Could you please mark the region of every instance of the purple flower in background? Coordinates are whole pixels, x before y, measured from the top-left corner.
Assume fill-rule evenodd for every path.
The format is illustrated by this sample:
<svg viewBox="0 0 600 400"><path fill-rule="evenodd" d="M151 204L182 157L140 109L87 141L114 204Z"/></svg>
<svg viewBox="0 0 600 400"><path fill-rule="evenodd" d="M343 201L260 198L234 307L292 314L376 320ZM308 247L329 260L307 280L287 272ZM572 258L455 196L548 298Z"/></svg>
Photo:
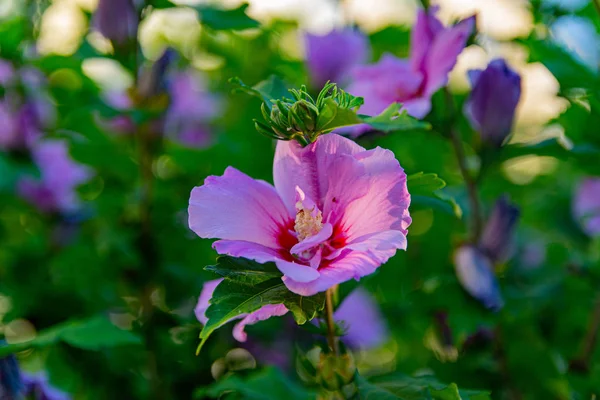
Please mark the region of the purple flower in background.
<svg viewBox="0 0 600 400"><path fill-rule="evenodd" d="M125 45L137 37L138 23L138 15L132 0L99 0L98 6L93 16L92 25L106 38L112 41L114 45L119 46Z"/></svg>
<svg viewBox="0 0 600 400"><path fill-rule="evenodd" d="M496 202L491 214L485 226L478 245L493 262L504 262L508 257L511 249L512 241L520 213L517 207L509 203L507 196L501 196Z"/></svg>
<svg viewBox="0 0 600 400"><path fill-rule="evenodd" d="M21 196L44 212L56 212L68 213L76 211L81 206L77 195L76 188L90 179L92 173L89 168L74 161L70 156L66 142L59 140L47 140L36 143L32 149L33 160L40 172L40 179L28 176L22 177L18 183L18 191Z"/></svg>
<svg viewBox="0 0 600 400"><path fill-rule="evenodd" d="M204 185L193 189L189 201L189 227L202 238L220 238L213 245L218 253L251 259L261 263L274 262L283 274L283 282L292 292L308 296L324 291L336 284L369 275L395 254L397 249L407 249L406 233L411 221L408 210L410 199L406 184L406 175L391 151L378 148L367 150L352 141L336 134L327 134L318 138L316 142L304 147L295 141L278 141L274 163L274 187L263 181L256 180L229 166L223 176L209 176Z"/></svg>
<svg viewBox="0 0 600 400"><path fill-rule="evenodd" d="M494 264L506 261L509 256L515 229L520 214L518 208L511 204L506 196L502 196L497 200L477 245L463 245L454 253L454 262L457 275L460 282L467 292L482 303L486 307L493 310L499 310L504 305L494 270Z"/></svg>
<svg viewBox="0 0 600 400"><path fill-rule="evenodd" d="M334 318L338 323L342 323L346 330L343 340L353 349L367 349L379 346L387 341L389 334L383 317L376 303L368 292L362 289L357 289L347 296L334 313ZM263 306L256 311L234 317L230 321L241 319L233 328L233 337L240 342L245 342L247 338L245 327L270 318L274 316L284 316L289 310L282 304L272 304ZM209 306L209 302L217 286L224 279L216 279L205 283L199 297L195 312L196 318L203 324L207 323L206 311Z"/></svg>
<svg viewBox="0 0 600 400"><path fill-rule="evenodd" d="M483 141L497 147L501 146L510 133L512 128L516 108L520 98L521 90L521 77L510 68L503 59L496 59L489 63L485 70L469 70L469 76L473 89L465 104L464 111L474 129L480 132Z"/></svg>
<svg viewBox="0 0 600 400"><path fill-rule="evenodd" d="M494 271L493 265L491 261L478 247L470 245L465 245L458 248L454 255L454 260L455 268L459 281L465 290L472 296L478 300L487 308L496 311L501 309L504 304L500 289Z"/></svg>
<svg viewBox="0 0 600 400"><path fill-rule="evenodd" d="M321 36L310 34L305 34L306 57L306 61L311 81L312 88L322 88L327 81L335 82L341 85L348 77L349 72L355 67L366 62L370 55L370 47L368 39L364 34L357 30L349 29L335 30L325 35Z"/></svg>
<svg viewBox="0 0 600 400"><path fill-rule="evenodd" d="M20 399L23 392L24 386L22 380L22 376L16 359L14 355L10 355L0 359L0 399L5 399L9 400L16 399ZM0 340L0 344L5 344L4 340Z"/></svg>
<svg viewBox="0 0 600 400"><path fill-rule="evenodd" d="M596 237L600 236L600 178L589 177L582 180L575 193L573 205L573 213L576 219L580 224L584 232L591 237Z"/></svg>
<svg viewBox="0 0 600 400"><path fill-rule="evenodd" d="M464 48L467 40L474 28L475 18L471 17L451 27L445 27L434 16L435 8L430 13L420 10L411 37L411 52L408 60L401 59L389 54L384 55L378 63L355 68L352 74L352 82L348 88L348 92L354 95L363 97L365 102L359 112L369 115L375 115L380 113L392 103L402 103L407 112L414 117L421 118L430 112L431 104L431 96L447 83L449 73L455 65L458 56Z"/></svg>
<svg viewBox="0 0 600 400"><path fill-rule="evenodd" d="M0 80L7 78L4 97L0 101L0 150L16 150L25 149L32 145L43 133L44 129L53 124L55 117L55 111L50 99L45 92L45 77L35 68L23 68L17 71L12 70L12 66L0 59ZM19 78L24 90L16 89ZM2 74L10 72L10 76Z"/></svg>
<svg viewBox="0 0 600 400"><path fill-rule="evenodd" d="M24 138L20 135L19 128L19 123L18 116L7 98L0 100L0 124L2 127L0 130L0 149L5 150L9 150L24 147Z"/></svg>
<svg viewBox="0 0 600 400"><path fill-rule="evenodd" d="M0 60L0 85L4 86L10 83L15 77L15 70L11 62L4 60Z"/></svg>
<svg viewBox="0 0 600 400"><path fill-rule="evenodd" d="M72 396L54 387L49 383L47 375L44 372L32 374L23 372L22 376L24 385L25 386L24 393L25 395L34 400L70 400Z"/></svg>
<svg viewBox="0 0 600 400"><path fill-rule="evenodd" d="M221 98L208 90L206 83L200 75L192 70L175 72L170 78L168 87L171 98L171 102L165 120L165 132L170 138L188 146L202 148L210 145L212 138L209 125L212 120L219 116L222 110Z"/></svg>
<svg viewBox="0 0 600 400"><path fill-rule="evenodd" d="M377 347L385 343L389 337L389 332L383 316L376 302L370 294L364 289L358 288L345 298L335 312L334 317L335 321L341 324L347 329L342 339L349 347L356 349L368 349Z"/></svg>

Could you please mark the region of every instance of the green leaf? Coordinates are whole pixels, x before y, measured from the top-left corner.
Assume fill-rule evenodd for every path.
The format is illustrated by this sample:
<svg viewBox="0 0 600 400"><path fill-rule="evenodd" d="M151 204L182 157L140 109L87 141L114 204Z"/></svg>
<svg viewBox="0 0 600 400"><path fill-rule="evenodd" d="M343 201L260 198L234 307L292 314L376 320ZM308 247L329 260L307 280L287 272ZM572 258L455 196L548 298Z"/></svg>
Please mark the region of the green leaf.
<svg viewBox="0 0 600 400"><path fill-rule="evenodd" d="M201 23L209 27L214 30L241 30L260 27L259 22L249 17L245 12L248 7L248 4L241 4L238 8L226 10L213 7L214 6L200 5L195 7L200 17Z"/></svg>
<svg viewBox="0 0 600 400"><path fill-rule="evenodd" d="M489 392L474 390L459 390L455 383L448 385L438 382L434 377L411 377L400 374L393 374L385 376L373 378L370 381L361 376L357 377L359 394L361 399L406 400L422 400L426 399L437 400L490 400Z"/></svg>
<svg viewBox="0 0 600 400"><path fill-rule="evenodd" d="M317 122L316 131L325 133L341 127L356 125L362 122L354 110L346 108L340 107L334 99L326 99L323 106L319 111Z"/></svg>
<svg viewBox="0 0 600 400"><path fill-rule="evenodd" d="M446 182L442 179L435 173L430 173L418 172L407 177L407 183L410 194L421 195L429 195L434 191L442 189L446 186Z"/></svg>
<svg viewBox="0 0 600 400"><path fill-rule="evenodd" d="M205 269L216 273L223 277L234 278L241 283L248 281L248 284L252 284L276 277L281 277L282 273L277 268L275 263L269 263L261 264L254 261L242 258L236 258L228 256L221 256L217 258L217 264L206 266Z"/></svg>
<svg viewBox="0 0 600 400"><path fill-rule="evenodd" d="M282 399L293 400L305 400L316 399L316 394L310 391L287 378L279 369L273 367L269 367L245 377L238 375L231 375L213 384L206 388L202 388L196 391L194 397L199 399L208 397L215 398L220 398L225 392L233 392L249 400L278 400Z"/></svg>
<svg viewBox="0 0 600 400"><path fill-rule="evenodd" d="M569 88L586 88L593 87L598 88L598 76L575 58L567 51L558 45L549 40L541 40L530 38L522 42L529 47L529 62L541 62L556 78L559 82L562 90Z"/></svg>
<svg viewBox="0 0 600 400"><path fill-rule="evenodd" d="M395 103L391 105L380 114L376 116L372 116L360 115L351 109L341 107L332 99L328 99L320 111L316 130L322 132L326 133L338 128L362 124L369 124L373 129L385 132L422 129L430 129L430 124L411 117L404 111L400 111L402 104Z"/></svg>
<svg viewBox="0 0 600 400"><path fill-rule="evenodd" d="M10 354L26 350L32 348L39 348L48 346L56 343L62 341L74 347L89 350L98 350L105 348L125 345L140 344L141 340L138 336L131 332L123 330L113 325L107 317L103 316L97 316L84 320L68 321L40 332L36 338L26 342L0 346L0 358Z"/></svg>
<svg viewBox="0 0 600 400"><path fill-rule="evenodd" d="M358 115L364 124L365 123L377 130L385 132L409 130L430 129L430 124L412 117L407 114L406 110L401 110L402 105L398 103L393 103L377 116L372 116Z"/></svg>
<svg viewBox="0 0 600 400"><path fill-rule="evenodd" d="M227 277L217 286L210 301L206 314L208 321L202 330L200 336L201 342L198 348L198 352L211 334L220 327L244 314L251 313L268 304L283 304L292 312L297 323L302 325L315 317L320 310L324 308L325 297L323 293L309 297L301 296L289 291L281 279L281 274L275 274L276 267L274 263L260 264L250 260L221 257L216 265L208 268Z"/></svg>
<svg viewBox="0 0 600 400"><path fill-rule="evenodd" d="M229 79L229 82L235 86L234 91L241 91L258 98L264 102L270 110L272 108L273 104L272 100L284 98L289 96L289 87L282 79L275 75L271 75L268 79L260 82L253 86L246 85L240 78L236 77Z"/></svg>
<svg viewBox="0 0 600 400"><path fill-rule="evenodd" d="M430 173L418 172L407 177L407 182L408 190L411 196L411 205L419 205L425 207L438 209L444 212L455 216L458 218L462 218L462 210L455 200L441 190L446 186L446 182L440 178L434 173Z"/></svg>

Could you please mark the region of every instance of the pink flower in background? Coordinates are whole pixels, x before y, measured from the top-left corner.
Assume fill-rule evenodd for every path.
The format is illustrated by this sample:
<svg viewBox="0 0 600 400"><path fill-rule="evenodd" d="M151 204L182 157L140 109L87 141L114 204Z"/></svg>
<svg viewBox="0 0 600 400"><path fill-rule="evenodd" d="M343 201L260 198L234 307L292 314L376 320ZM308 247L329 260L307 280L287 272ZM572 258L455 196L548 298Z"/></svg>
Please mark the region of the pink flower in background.
<svg viewBox="0 0 600 400"><path fill-rule="evenodd" d="M451 27L444 27L434 15L435 9L429 12L419 11L411 38L411 52L408 60L398 58L390 54L384 55L378 63L356 68L352 74L352 82L348 88L348 92L354 95L363 97L365 102L359 111L364 114L377 115L394 102L402 103L409 114L417 118L421 118L428 114L431 108L431 96L447 83L449 73L455 65L458 56L464 48L467 40L474 28L475 17L470 17Z"/></svg>
<svg viewBox="0 0 600 400"><path fill-rule="evenodd" d="M327 134L304 148L295 141L278 141L274 163L274 187L263 181L255 180L231 167L227 168L223 176L209 176L204 185L193 189L189 203L189 227L202 238L220 238L213 245L218 253L255 260L260 263L275 262L279 270L284 274L283 281L292 292L307 296L322 292L339 283L369 275L396 253L396 249L407 249L406 233L411 221L408 210L410 199L406 184L406 175L391 151L378 148L366 150L352 141L336 134Z"/></svg>
<svg viewBox="0 0 600 400"><path fill-rule="evenodd" d="M70 156L66 142L59 140L45 140L35 144L32 149L33 160L40 172L40 178L35 178L30 176L22 177L18 184L18 190L21 196L44 212L51 212L56 211L66 213L76 211L80 205L76 190L77 186L89 180L92 174L89 168L74 161Z"/></svg>
<svg viewBox="0 0 600 400"><path fill-rule="evenodd" d="M358 288L346 297L335 312L334 317L337 323L341 323L346 330L343 340L350 347L356 349L367 349L374 348L383 344L388 340L389 334L385 321L375 301L366 290ZM287 314L288 310L283 304L271 304L263 306L254 312L237 316L229 321L241 319L233 328L233 337L240 342L246 342L247 338L245 327L270 318ZM216 279L205 283L199 297L195 312L196 318L203 324L207 323L206 311L209 306L209 302L217 286L224 279Z"/></svg>
<svg viewBox="0 0 600 400"><path fill-rule="evenodd" d="M222 103L219 97L209 91L205 82L198 73L189 70L174 73L169 80L169 90L171 101L165 120L165 133L174 140L188 146L201 148L209 146L212 140L211 132L209 128L210 122L220 115L222 108Z"/></svg>
<svg viewBox="0 0 600 400"><path fill-rule="evenodd" d="M600 236L600 178L587 177L582 181L576 191L573 206L573 212L575 217L580 224L584 232L591 237L595 237Z"/></svg>
<svg viewBox="0 0 600 400"><path fill-rule="evenodd" d="M334 30L325 35L321 36L310 34L305 34L306 57L306 61L309 72L312 87L321 89L328 80L343 85L353 67L366 63L370 54L370 48L368 38L359 31L351 29L345 29L343 30Z"/></svg>

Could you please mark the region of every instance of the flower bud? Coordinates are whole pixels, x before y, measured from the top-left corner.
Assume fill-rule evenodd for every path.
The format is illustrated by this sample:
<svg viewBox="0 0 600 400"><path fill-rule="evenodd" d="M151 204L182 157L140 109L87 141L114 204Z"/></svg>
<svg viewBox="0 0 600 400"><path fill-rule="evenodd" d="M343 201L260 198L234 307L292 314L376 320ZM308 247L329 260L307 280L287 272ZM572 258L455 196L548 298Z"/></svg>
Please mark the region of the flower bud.
<svg viewBox="0 0 600 400"><path fill-rule="evenodd" d="M521 77L510 68L503 59L496 59L491 62L485 70L470 70L469 75L473 89L465 104L464 112L475 130L479 131L482 141L496 147L500 147L511 132L516 109L521 93Z"/></svg>
<svg viewBox="0 0 600 400"><path fill-rule="evenodd" d="M315 106L311 104L305 100L300 100L292 105L290 109L290 116L292 116L292 121L290 121L292 130L299 132L313 132L316 127L316 123L318 115L318 111Z"/></svg>
<svg viewBox="0 0 600 400"><path fill-rule="evenodd" d="M496 311L502 308L504 303L502 297L496 277L493 269L493 265L489 258L478 248L472 245L465 245L458 248L454 255L454 261L456 273L459 280L464 289L472 296L483 304L487 308Z"/></svg>
<svg viewBox="0 0 600 400"><path fill-rule="evenodd" d="M139 96L143 99L147 99L161 94L166 91L167 87L165 78L168 68L173 62L177 54L172 48L167 48L162 55L152 66L142 69L140 72L137 91Z"/></svg>
<svg viewBox="0 0 600 400"><path fill-rule="evenodd" d="M103 36L111 41L116 46L123 46L131 42L137 36L138 24L138 15L132 0L99 0L98 6L93 16L93 25Z"/></svg>
<svg viewBox="0 0 600 400"><path fill-rule="evenodd" d="M498 199L486 224L479 242L479 247L490 258L492 262L503 262L508 258L513 236L520 213L518 208L508 202L507 196L503 196Z"/></svg>
<svg viewBox="0 0 600 400"><path fill-rule="evenodd" d="M329 390L338 390L353 381L356 371L356 365L350 353L343 354L338 356L331 353L321 353L319 363L317 369L317 377L322 386Z"/></svg>

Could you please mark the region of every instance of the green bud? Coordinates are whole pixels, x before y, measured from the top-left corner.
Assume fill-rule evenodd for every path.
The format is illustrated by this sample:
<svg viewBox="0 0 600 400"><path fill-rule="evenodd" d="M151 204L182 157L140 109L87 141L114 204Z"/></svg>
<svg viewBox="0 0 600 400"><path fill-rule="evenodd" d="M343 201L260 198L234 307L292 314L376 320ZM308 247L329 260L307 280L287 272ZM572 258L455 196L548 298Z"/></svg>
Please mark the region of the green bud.
<svg viewBox="0 0 600 400"><path fill-rule="evenodd" d="M329 390L338 390L345 386L353 381L356 371L356 365L350 353L337 356L331 353L321 353L319 363L317 367L317 378L320 384L325 388Z"/></svg>

